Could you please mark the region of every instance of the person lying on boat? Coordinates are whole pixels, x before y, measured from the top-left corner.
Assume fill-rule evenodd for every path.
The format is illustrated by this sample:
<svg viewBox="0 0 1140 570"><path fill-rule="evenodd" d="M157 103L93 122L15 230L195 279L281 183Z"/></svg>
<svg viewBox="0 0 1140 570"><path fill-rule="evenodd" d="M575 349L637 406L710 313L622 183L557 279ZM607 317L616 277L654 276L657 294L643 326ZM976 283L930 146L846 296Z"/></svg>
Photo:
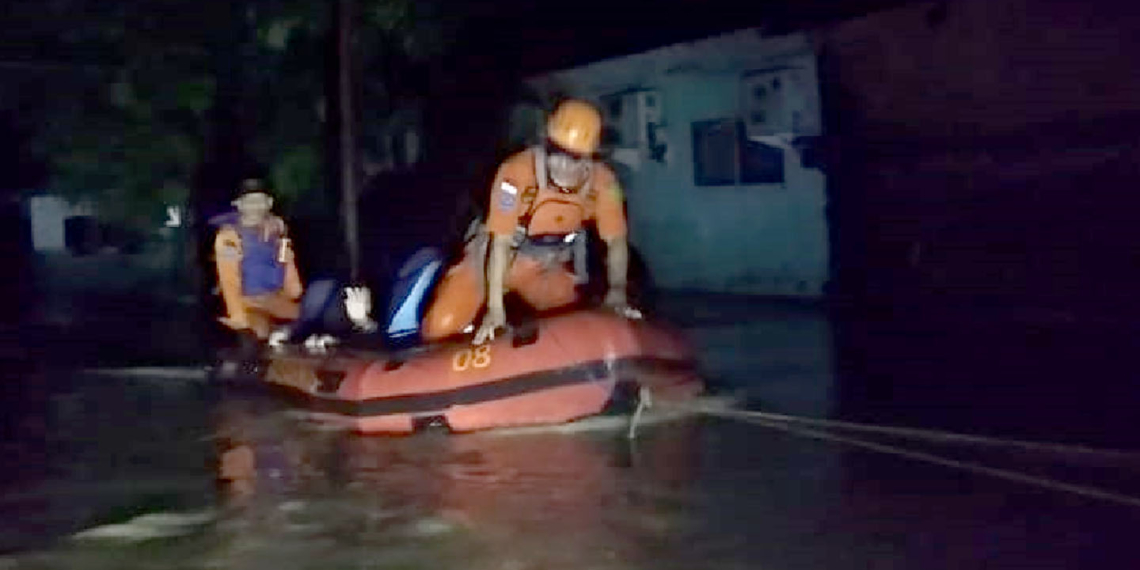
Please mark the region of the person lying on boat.
<svg viewBox="0 0 1140 570"><path fill-rule="evenodd" d="M296 319L299 314L299 300L303 291L286 225L282 219L272 213L273 198L260 179L243 180L234 204L235 211L224 213L209 220L210 225L218 227L214 244L215 263L219 287L226 313L218 320L235 331L252 333L259 339L267 339L275 324Z"/></svg>
<svg viewBox="0 0 1140 570"><path fill-rule="evenodd" d="M503 298L508 289L539 312L569 306L578 300L577 286L584 280L584 259L574 251L584 254L583 223L594 222L607 250L606 261L608 288L603 303L629 318L641 318L640 313L628 304L627 283L629 253L622 190L613 171L595 158L601 136L602 120L597 108L581 100L568 100L557 107L547 122L545 143L510 157L501 165L493 182L486 222L475 229L477 237L468 241L463 258L446 272L424 319L421 332L424 340L442 339L471 329L480 309L487 309L472 339L476 345L494 339L496 332L508 323ZM570 264L577 259L579 271L571 271Z"/></svg>
<svg viewBox="0 0 1140 570"><path fill-rule="evenodd" d="M275 330L269 337L269 346L279 348L288 345L301 345L313 352L323 352L332 346L343 345L369 349L383 348L396 350L420 345L419 329L422 307L446 262L445 254L436 247L422 247L403 261L389 288L387 306L375 307L373 291L362 283L349 284L333 278L319 279L309 284L301 300L300 315L296 320ZM373 319L373 311L380 308L380 323Z"/></svg>

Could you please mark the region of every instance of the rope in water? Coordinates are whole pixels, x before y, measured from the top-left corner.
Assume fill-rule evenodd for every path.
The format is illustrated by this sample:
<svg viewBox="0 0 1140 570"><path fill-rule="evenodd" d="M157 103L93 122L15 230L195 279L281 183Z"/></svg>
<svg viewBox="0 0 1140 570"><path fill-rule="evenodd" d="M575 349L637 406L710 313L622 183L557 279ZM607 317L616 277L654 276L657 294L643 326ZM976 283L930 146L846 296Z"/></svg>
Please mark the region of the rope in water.
<svg viewBox="0 0 1140 570"><path fill-rule="evenodd" d="M844 444L869 450L1033 486L1053 491L1058 491L1121 505L1140 508L1140 498L1096 487L1069 483L1050 478L943 457L933 454L831 433L794 424L818 425L947 441L956 441L994 445L1004 445L1042 451L1090 454L1120 458L1139 458L1140 454L1111 450L1099 450L1081 446L1008 440L935 431L824 420L754 411L718 409L669 402L666 407L681 408L709 416L736 420L779 430L802 437ZM632 424L629 436L635 436Z"/></svg>
<svg viewBox="0 0 1140 570"><path fill-rule="evenodd" d="M1121 450L1095 448L1079 445L1030 441L990 437L936 430L860 423L821 419L766 412L737 410L716 410L718 414L739 419L760 419L819 427L843 429L916 439L1004 447L1010 447L1039 452L1080 455L1114 459L1140 460L1140 453Z"/></svg>

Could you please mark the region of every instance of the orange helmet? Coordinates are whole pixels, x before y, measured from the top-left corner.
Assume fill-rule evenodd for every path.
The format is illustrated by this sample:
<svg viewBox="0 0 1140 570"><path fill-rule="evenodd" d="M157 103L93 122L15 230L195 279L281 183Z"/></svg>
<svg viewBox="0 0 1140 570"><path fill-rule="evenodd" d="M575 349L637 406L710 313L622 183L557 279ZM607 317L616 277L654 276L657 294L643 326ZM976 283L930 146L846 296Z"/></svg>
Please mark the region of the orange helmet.
<svg viewBox="0 0 1140 570"><path fill-rule="evenodd" d="M602 126L601 116L595 107L582 100L569 100L560 104L555 110L547 122L547 137L556 145L566 150L583 155L593 154L598 149Z"/></svg>

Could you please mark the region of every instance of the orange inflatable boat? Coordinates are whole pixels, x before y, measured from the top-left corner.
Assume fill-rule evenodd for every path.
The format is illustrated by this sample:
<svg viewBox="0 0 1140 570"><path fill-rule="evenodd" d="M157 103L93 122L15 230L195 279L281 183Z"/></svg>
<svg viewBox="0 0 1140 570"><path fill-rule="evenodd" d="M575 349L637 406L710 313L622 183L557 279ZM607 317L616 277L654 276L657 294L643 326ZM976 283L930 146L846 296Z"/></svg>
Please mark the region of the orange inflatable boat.
<svg viewBox="0 0 1140 570"><path fill-rule="evenodd" d="M631 321L601 309L576 311L537 319L537 332L528 338L507 336L477 347L461 342L432 344L400 352L386 353L337 348L319 356L298 348L266 349L265 357L253 372L257 379L294 397L310 415L365 433L412 433L425 426L438 426L461 432L506 427L562 423L601 413L621 395L647 388L656 400L683 400L697 397L703 390L690 348L675 329L650 321ZM221 375L236 375L232 370Z"/></svg>

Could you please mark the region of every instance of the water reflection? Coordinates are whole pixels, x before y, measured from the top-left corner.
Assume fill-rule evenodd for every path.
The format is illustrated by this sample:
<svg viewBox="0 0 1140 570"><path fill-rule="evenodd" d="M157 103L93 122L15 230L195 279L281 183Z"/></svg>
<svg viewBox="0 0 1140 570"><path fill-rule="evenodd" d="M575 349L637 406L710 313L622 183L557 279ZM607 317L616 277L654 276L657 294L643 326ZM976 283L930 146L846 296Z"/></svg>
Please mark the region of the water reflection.
<svg viewBox="0 0 1140 570"><path fill-rule="evenodd" d="M313 557L338 544L336 556L347 561L356 556L410 557L420 563L445 562L453 556L463 560L464 568L631 568L659 558L661 545L684 529L699 468L699 424L690 421L658 426L631 445L619 432L440 435L428 434L400 438L368 437L326 430L264 409L249 400L232 400L218 408L218 482L227 515L222 524L245 528L246 540L289 540L299 556ZM407 544L424 546L410 553Z"/></svg>
<svg viewBox="0 0 1140 570"><path fill-rule="evenodd" d="M128 517L154 510L196 511L219 500L216 524L140 545L93 545L64 541L44 551L0 560L0 568L495 568L972 568L976 567L1097 568L1132 557L1137 511L796 437L735 422L705 419L646 427L634 448L617 432L363 438L303 422L271 401L237 396L216 401L182 383L133 377L28 381L11 391L6 422L19 437L4 446L12 465L0 502L8 545L27 548L29 537L50 531L65 535L115 519L105 513L128 506ZM692 311L690 327L709 368L733 387L748 387L768 409L823 415L834 404L841 416L886 423L1105 445L1092 432L1136 436L1128 427L1136 392L1127 331L1056 327L1031 329L1017 324L954 327L942 322L836 322L832 378L829 337L821 316L734 308L730 311ZM957 449L952 456L1128 492L1135 490L1135 468L1039 465L1022 457Z"/></svg>
<svg viewBox="0 0 1140 570"><path fill-rule="evenodd" d="M646 426L632 448L619 431L450 436L429 434L400 438L360 437L306 423L267 400L236 398L216 404L212 432L201 440L216 448L215 460L205 475L186 467L196 454L188 441L130 428L129 415L120 414L120 427L134 432L152 461L168 464L162 485L176 483L173 473L216 481L218 504L212 525L181 514L200 511L202 503L168 506L143 514L154 539L139 543L63 541L50 549L0 560L0 568L243 568L462 568L467 569L656 568L966 568L994 566L1092 568L1130 551L1138 516L1115 507L900 459L863 453L737 422L706 419ZM143 494L147 480L123 471L115 483ZM88 430L92 438L110 437L100 449L123 445L120 430ZM145 419L166 420L171 434L186 432L177 415L147 413ZM83 493L51 493L58 503L81 500ZM187 401L187 393L174 390L169 399ZM1094 536L1098 549L1086 548Z"/></svg>

